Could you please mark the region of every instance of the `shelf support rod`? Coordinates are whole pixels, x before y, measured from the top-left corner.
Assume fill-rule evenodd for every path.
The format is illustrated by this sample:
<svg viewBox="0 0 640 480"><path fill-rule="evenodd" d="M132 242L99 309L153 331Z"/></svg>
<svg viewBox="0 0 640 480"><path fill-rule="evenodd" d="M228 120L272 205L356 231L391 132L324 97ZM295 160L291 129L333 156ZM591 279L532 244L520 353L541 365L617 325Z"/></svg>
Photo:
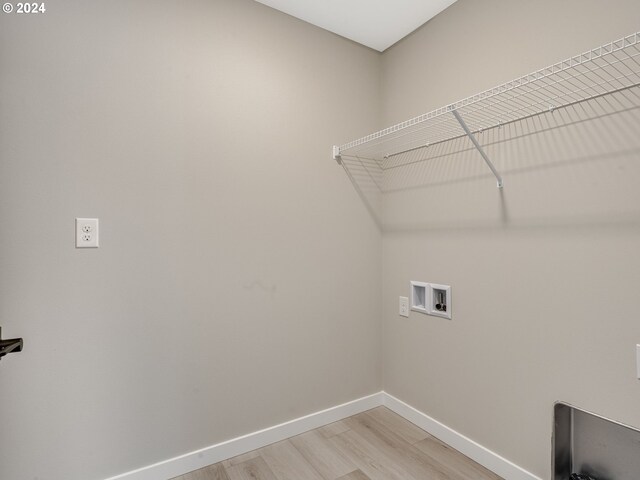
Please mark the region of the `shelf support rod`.
<svg viewBox="0 0 640 480"><path fill-rule="evenodd" d="M466 134L472 142L496 178L497 180L497 188L503 188L503 182L502 178L480 145L477 140L464 121L460 115L454 107L449 107L452 113L460 124L462 128Z"/></svg>

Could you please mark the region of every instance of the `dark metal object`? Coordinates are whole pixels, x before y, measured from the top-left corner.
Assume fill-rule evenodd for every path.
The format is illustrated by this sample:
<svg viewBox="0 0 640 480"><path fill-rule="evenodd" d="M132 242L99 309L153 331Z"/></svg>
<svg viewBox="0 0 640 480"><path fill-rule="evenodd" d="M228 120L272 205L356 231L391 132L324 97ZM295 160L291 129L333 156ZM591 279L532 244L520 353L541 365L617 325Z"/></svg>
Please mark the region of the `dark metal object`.
<svg viewBox="0 0 640 480"><path fill-rule="evenodd" d="M0 360L4 356L9 353L21 352L23 347L23 343L24 343L22 338L8 339L2 339L1 330L0 326Z"/></svg>
<svg viewBox="0 0 640 480"><path fill-rule="evenodd" d="M580 409L565 403L557 402L554 407L553 451L552 458L552 480L638 480L640 469L640 430L613 420Z"/></svg>
<svg viewBox="0 0 640 480"><path fill-rule="evenodd" d="M446 308L446 303L444 303L444 292L440 291L438 291L438 302L435 306L436 310L441 311L445 311L446 313L447 306Z"/></svg>

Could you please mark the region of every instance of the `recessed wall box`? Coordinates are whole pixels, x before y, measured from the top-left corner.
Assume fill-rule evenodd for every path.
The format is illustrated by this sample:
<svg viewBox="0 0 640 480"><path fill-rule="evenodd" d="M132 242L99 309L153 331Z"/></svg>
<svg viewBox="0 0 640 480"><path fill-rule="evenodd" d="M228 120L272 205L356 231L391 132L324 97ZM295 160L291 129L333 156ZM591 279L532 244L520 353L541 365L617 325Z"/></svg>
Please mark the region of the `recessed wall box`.
<svg viewBox="0 0 640 480"><path fill-rule="evenodd" d="M451 287L447 285L433 284L428 284L427 301L427 313L430 315L438 316L451 319Z"/></svg>
<svg viewBox="0 0 640 480"><path fill-rule="evenodd" d="M427 293L429 284L422 282L415 281L411 281L411 293L410 291L411 310L424 313L428 313L428 298Z"/></svg>

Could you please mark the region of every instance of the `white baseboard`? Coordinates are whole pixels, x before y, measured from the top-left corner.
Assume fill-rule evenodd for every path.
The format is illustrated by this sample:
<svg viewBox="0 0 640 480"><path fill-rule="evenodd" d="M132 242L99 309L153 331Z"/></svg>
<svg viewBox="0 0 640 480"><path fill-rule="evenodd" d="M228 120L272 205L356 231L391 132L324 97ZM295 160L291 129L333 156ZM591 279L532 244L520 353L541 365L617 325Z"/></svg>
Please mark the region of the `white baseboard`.
<svg viewBox="0 0 640 480"><path fill-rule="evenodd" d="M493 472L507 480L541 480L541 479L458 432L452 429L396 398L386 392L382 392L383 405L414 424Z"/></svg>
<svg viewBox="0 0 640 480"><path fill-rule="evenodd" d="M541 479L488 449L389 394L383 391L359 399L242 436L142 468L107 479L108 480L168 480L175 477L268 445L368 410L383 405L495 473L507 480L541 480Z"/></svg>
<svg viewBox="0 0 640 480"><path fill-rule="evenodd" d="M347 403L324 410L255 432L148 466L107 479L108 480L167 480L221 461L274 443L379 406L383 405L383 391Z"/></svg>

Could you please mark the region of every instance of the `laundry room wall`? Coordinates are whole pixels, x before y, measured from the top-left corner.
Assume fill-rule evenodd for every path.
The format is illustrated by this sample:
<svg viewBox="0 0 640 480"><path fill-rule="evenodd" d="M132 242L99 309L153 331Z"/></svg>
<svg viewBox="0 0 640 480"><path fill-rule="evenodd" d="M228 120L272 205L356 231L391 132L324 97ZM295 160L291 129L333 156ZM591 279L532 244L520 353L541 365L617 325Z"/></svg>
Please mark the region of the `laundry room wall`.
<svg viewBox="0 0 640 480"><path fill-rule="evenodd" d="M541 478L550 478L553 403L560 400L640 428L640 382L636 377L635 347L640 341L637 301L640 282L640 140L637 89L481 133L478 138L504 179L504 189L496 189L496 180L469 141L461 139L432 147L407 168L384 172L391 178L383 195L383 389ZM637 31L640 5L637 1L459 1L383 54L383 115L385 126L433 110ZM398 296L408 296L411 279L452 286L452 320L411 312L409 320L398 316Z"/></svg>
<svg viewBox="0 0 640 480"><path fill-rule="evenodd" d="M341 168L331 158L331 146L379 128L380 54L250 0L163 1L61 0L46 3L45 14L0 14L0 323L4 337L24 337L24 352L3 358L0 368L0 478L16 480L100 480L380 391L380 232ZM97 217L100 221L100 248L74 249L74 217Z"/></svg>

